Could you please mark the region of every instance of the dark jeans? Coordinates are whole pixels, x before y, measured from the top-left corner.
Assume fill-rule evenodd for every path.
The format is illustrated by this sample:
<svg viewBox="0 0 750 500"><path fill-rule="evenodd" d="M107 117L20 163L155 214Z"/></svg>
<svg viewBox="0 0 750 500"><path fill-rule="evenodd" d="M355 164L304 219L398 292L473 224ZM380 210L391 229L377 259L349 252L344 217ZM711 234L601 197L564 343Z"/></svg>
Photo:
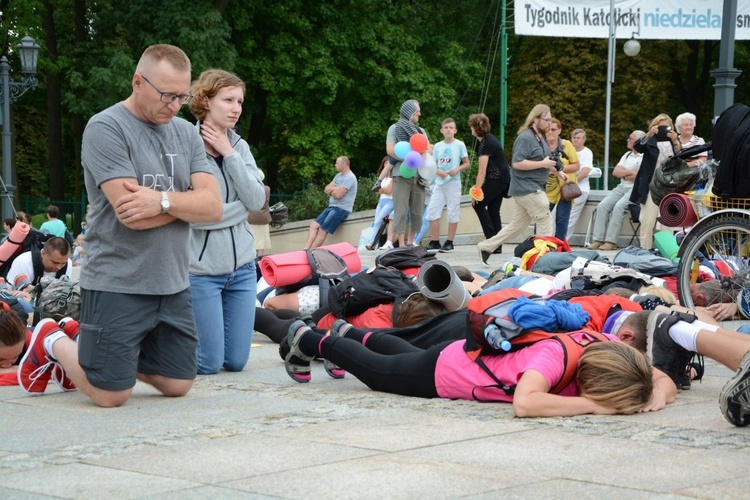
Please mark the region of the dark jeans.
<svg viewBox="0 0 750 500"><path fill-rule="evenodd" d="M553 236L565 242L572 206L572 202L560 199L557 205L557 209L555 219L555 233ZM550 212L555 208L555 204L550 203Z"/></svg>
<svg viewBox="0 0 750 500"><path fill-rule="evenodd" d="M500 180L486 180L485 184L481 187L484 193L484 199L480 202L476 202L473 207L481 225L485 238L490 238L499 232L502 228L500 211L504 196L507 195L508 185Z"/></svg>

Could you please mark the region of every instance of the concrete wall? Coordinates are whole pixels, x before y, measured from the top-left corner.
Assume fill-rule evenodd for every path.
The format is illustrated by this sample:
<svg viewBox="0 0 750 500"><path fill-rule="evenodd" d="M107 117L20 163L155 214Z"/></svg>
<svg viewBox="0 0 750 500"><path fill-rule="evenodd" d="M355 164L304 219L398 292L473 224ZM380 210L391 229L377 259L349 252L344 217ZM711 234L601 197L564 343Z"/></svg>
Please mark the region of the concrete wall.
<svg viewBox="0 0 750 500"><path fill-rule="evenodd" d="M281 253L299 250L304 246L309 226L310 220L289 223L278 229L271 229L272 248L270 253ZM356 246L359 240L361 230L372 224L375 213L375 209L351 214L333 235L329 235L325 244L329 244L347 241ZM462 245L475 244L484 239L479 222L471 206L471 198L467 195L463 195L461 201L461 220L459 224L455 243ZM583 246L586 233L592 214L607 192L592 190L577 224L574 236L569 243L574 246ZM507 224L511 219L515 206L515 199L505 199L502 205L501 216L503 222ZM633 233L627 218L624 224L619 242L619 246L627 246ZM531 225L525 233L513 239L510 243L518 243L534 233ZM446 216L444 211L441 221L440 233L443 241L447 230ZM426 244L429 240L429 231L422 243Z"/></svg>

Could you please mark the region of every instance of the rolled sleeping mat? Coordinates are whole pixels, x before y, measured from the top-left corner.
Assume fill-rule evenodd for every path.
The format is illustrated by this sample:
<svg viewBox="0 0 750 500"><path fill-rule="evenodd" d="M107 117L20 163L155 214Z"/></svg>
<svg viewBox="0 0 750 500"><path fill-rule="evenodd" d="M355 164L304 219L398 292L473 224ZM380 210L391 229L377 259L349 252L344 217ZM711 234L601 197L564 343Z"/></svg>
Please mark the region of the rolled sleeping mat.
<svg viewBox="0 0 750 500"><path fill-rule="evenodd" d="M694 225L699 220L694 211L693 207L687 195L680 193L672 193L665 196L661 201L659 205L659 212L662 223L670 227L686 227Z"/></svg>
<svg viewBox="0 0 750 500"><path fill-rule="evenodd" d="M279 287L298 283L313 274L306 251L300 250L286 253L264 256L259 263L262 275L271 287ZM346 241L321 247L328 250L341 257L347 263L347 269L350 274L358 273L362 267L361 260L356 247L347 242Z"/></svg>
<svg viewBox="0 0 750 500"><path fill-rule="evenodd" d="M451 266L440 260L433 260L426 263L421 267L417 277L417 283L422 294L426 297L443 305L450 311L461 309L466 307L471 296Z"/></svg>
<svg viewBox="0 0 750 500"><path fill-rule="evenodd" d="M18 221L14 226L5 242L0 247L0 265L2 265L9 261L16 253L20 252L24 241L30 230L30 227L25 222Z"/></svg>
<svg viewBox="0 0 750 500"><path fill-rule="evenodd" d="M662 256L667 258L675 262L679 262L677 255L679 251L679 246L672 231L664 230L654 234L654 247L658 249Z"/></svg>

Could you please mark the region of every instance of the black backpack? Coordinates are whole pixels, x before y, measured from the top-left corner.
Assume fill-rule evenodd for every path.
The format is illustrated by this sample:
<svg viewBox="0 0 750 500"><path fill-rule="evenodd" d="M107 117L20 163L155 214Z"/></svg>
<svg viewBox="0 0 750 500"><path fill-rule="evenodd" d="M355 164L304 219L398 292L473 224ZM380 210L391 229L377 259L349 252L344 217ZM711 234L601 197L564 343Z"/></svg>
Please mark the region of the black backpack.
<svg viewBox="0 0 750 500"><path fill-rule="evenodd" d="M734 197L746 198L750 196L750 107L739 103L731 106L721 113L713 129L712 145L714 158L719 164L712 190L714 194L725 198Z"/></svg>
<svg viewBox="0 0 750 500"><path fill-rule="evenodd" d="M375 265L386 267L392 267L398 269L405 269L419 267L432 260L436 260L435 255L431 255L424 246L419 246L415 247L409 246L402 248L395 248L377 256L375 260Z"/></svg>
<svg viewBox="0 0 750 500"><path fill-rule="evenodd" d="M333 314L338 318L344 318L364 313L368 309L375 306L398 301L419 290L413 279L397 269L376 266L366 271L351 277L331 288L328 293L328 306Z"/></svg>
<svg viewBox="0 0 750 500"><path fill-rule="evenodd" d="M304 279L297 283L277 288L277 295L285 293L291 293L297 291L305 286L318 285L320 289L320 307L326 307L330 288L349 277L347 264L343 258L329 250L324 248L306 249L308 261L312 271L310 277Z"/></svg>

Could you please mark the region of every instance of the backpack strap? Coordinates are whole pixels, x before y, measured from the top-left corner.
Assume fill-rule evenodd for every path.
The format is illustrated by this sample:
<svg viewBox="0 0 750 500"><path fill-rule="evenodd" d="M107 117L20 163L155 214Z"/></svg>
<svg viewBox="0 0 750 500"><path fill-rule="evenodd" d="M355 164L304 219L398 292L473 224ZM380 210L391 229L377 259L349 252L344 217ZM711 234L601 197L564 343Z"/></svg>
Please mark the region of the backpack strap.
<svg viewBox="0 0 750 500"><path fill-rule="evenodd" d="M31 252L32 262L34 277L31 283L35 285L39 284L41 279L44 274L44 268L41 255L41 250L32 249Z"/></svg>
<svg viewBox="0 0 750 500"><path fill-rule="evenodd" d="M562 377L554 386L550 387L548 392L552 394L558 394L573 381L576 375L580 358L588 346L601 342L611 341L605 334L588 329L582 329L575 332L555 334L550 335L546 332L540 332L541 337L534 340L530 337L522 344L517 344L522 348L533 344L541 340L552 339L559 342L563 350L564 371ZM515 391L516 385L504 385L482 360L481 356L477 356L474 362L496 383L488 386L475 387L472 391L473 400L482 402L483 400L477 397L475 391L479 389L496 388L501 390L507 395L512 396ZM585 344L574 339L570 333L586 333L590 338ZM535 332L528 332L525 336L534 336Z"/></svg>

